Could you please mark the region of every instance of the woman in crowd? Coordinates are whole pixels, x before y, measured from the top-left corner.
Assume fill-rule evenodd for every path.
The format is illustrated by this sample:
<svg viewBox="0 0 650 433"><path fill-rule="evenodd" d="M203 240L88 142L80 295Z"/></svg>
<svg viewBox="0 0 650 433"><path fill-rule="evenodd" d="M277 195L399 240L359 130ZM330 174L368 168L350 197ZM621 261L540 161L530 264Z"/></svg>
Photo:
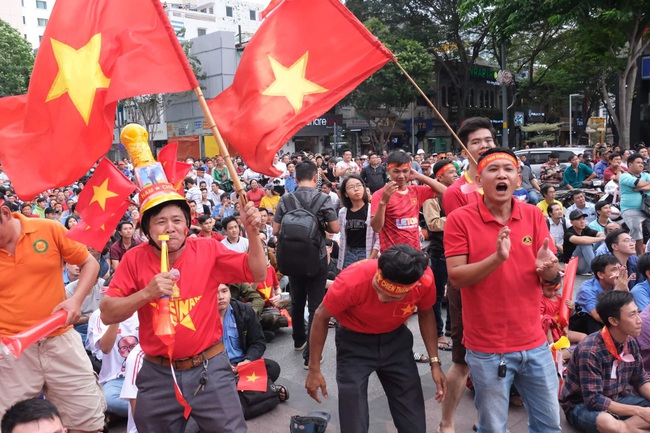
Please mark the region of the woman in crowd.
<svg viewBox="0 0 650 433"><path fill-rule="evenodd" d="M68 230L72 229L77 223L78 222L76 218L72 216L70 216L65 220L64 225Z"/></svg>
<svg viewBox="0 0 650 433"><path fill-rule="evenodd" d="M259 184L257 180L254 179L250 181L250 190L246 192L246 197L247 195L248 200L254 202L255 207L260 208L260 203L262 199L265 195L264 191L260 187L259 189Z"/></svg>
<svg viewBox="0 0 650 433"><path fill-rule="evenodd" d="M275 214L276 210L278 204L280 199L280 195L279 193L270 181L265 187L264 191L266 195L261 199L259 207L267 209L268 212Z"/></svg>

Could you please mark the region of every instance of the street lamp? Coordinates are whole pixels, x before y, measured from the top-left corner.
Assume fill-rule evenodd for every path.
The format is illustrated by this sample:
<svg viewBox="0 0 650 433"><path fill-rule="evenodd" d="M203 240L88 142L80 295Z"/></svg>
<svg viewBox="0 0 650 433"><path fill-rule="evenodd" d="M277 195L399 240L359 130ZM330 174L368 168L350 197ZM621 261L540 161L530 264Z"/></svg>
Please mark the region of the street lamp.
<svg viewBox="0 0 650 433"><path fill-rule="evenodd" d="M572 97L584 96L580 94L570 94L569 97L569 145L572 146Z"/></svg>

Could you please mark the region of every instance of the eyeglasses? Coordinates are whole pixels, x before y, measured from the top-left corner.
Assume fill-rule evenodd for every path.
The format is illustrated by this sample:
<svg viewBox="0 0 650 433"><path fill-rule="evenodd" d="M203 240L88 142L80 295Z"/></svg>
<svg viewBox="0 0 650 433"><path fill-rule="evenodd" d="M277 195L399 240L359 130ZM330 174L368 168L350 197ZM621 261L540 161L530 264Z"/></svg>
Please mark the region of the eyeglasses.
<svg viewBox="0 0 650 433"><path fill-rule="evenodd" d="M631 243L635 243L635 241L633 239L629 238L624 238L626 239L622 239L618 242Z"/></svg>
<svg viewBox="0 0 650 433"><path fill-rule="evenodd" d="M346 187L346 190L352 190L363 189L363 185L361 184L355 184L351 185L347 185Z"/></svg>

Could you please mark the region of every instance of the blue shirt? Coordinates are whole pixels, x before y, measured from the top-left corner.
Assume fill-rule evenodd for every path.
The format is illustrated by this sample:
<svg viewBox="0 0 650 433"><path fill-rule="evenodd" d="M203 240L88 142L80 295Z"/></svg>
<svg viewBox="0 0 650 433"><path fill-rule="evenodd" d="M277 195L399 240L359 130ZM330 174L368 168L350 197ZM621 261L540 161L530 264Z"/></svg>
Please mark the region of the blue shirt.
<svg viewBox="0 0 650 433"><path fill-rule="evenodd" d="M223 327L223 335L222 339L224 343L228 357L231 363L236 363L241 362L244 358L245 354L240 345L239 333L237 328L236 321L232 307L228 304L227 310L224 316Z"/></svg>
<svg viewBox="0 0 650 433"><path fill-rule="evenodd" d="M593 170L583 163L579 163L577 172L570 165L564 172L563 183L570 185L574 188L581 188L584 180L593 173Z"/></svg>
<svg viewBox="0 0 650 433"><path fill-rule="evenodd" d="M600 297L606 293L600 284L597 278L593 278L586 281L579 287L579 291L575 302L576 306L580 306L583 312L588 313L594 310L596 307L597 302Z"/></svg>
<svg viewBox="0 0 650 433"><path fill-rule="evenodd" d="M297 184L295 174L292 176L290 176L285 179L285 191L288 192L294 192L297 188Z"/></svg>
<svg viewBox="0 0 650 433"><path fill-rule="evenodd" d="M642 192L633 190L639 179L650 183L650 174L642 172L639 178L627 172L622 174L619 179L620 193L621 198L620 203L620 208L621 212L628 209L641 209Z"/></svg>
<svg viewBox="0 0 650 433"><path fill-rule="evenodd" d="M604 159L601 159L594 167L594 171L600 179L603 179L604 173L607 167L607 164Z"/></svg>
<svg viewBox="0 0 650 433"><path fill-rule="evenodd" d="M645 281L634 286L634 287L631 291L635 302L639 310L642 311L650 304L650 284L647 280Z"/></svg>

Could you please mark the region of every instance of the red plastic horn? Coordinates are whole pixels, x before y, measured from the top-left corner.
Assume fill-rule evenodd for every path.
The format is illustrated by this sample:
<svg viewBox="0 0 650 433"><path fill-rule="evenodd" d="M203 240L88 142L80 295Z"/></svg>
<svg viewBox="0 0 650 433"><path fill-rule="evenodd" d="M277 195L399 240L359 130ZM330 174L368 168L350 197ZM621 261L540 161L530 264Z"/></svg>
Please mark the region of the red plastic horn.
<svg viewBox="0 0 650 433"><path fill-rule="evenodd" d="M573 288L576 276L578 264L578 257L573 257L565 267L564 279L564 283L559 314L559 323L562 328L568 326L569 320L569 310L564 301L573 299Z"/></svg>
<svg viewBox="0 0 650 433"><path fill-rule="evenodd" d="M30 346L37 341L45 337L64 325L69 313L65 310L59 310L44 320L21 332L14 335L3 338L0 342L0 353L8 353L17 358Z"/></svg>

